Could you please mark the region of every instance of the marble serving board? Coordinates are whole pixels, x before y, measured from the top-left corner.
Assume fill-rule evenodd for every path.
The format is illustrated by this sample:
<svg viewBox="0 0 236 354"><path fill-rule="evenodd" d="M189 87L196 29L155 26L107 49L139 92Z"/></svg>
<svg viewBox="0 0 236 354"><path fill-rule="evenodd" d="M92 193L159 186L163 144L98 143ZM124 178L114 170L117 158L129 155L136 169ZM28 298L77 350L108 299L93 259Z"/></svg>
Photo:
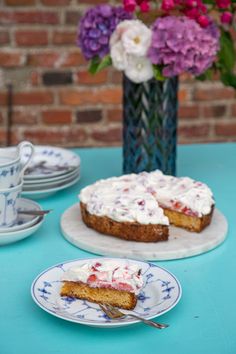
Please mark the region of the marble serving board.
<svg viewBox="0 0 236 354"><path fill-rule="evenodd" d="M148 243L122 240L118 238L101 234L92 229L87 227L83 222L81 216L79 202L65 211L61 218L61 230L64 237L71 243L81 249L97 254L107 256L129 257L135 259L152 261L157 260L168 260L179 259L201 254L213 249L224 241L227 235L228 225L226 218L218 209L215 209L211 224L200 233L194 233L170 225L169 240L155 243Z"/></svg>

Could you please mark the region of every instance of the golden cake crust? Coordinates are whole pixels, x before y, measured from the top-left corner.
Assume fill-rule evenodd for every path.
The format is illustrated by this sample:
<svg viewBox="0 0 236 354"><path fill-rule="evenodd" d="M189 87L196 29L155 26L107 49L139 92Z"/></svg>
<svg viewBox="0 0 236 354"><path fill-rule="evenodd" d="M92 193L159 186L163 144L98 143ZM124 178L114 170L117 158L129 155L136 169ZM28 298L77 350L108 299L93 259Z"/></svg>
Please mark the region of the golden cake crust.
<svg viewBox="0 0 236 354"><path fill-rule="evenodd" d="M164 225L154 224L141 224L137 222L118 222L110 218L105 216L101 216L93 215L88 212L85 204L80 201L81 212L82 218L85 224L89 227L101 233L114 236L120 238L131 241L144 242L153 242L164 241L168 240L169 231L168 226Z"/></svg>
<svg viewBox="0 0 236 354"><path fill-rule="evenodd" d="M131 310L135 307L137 302L137 298L135 294L126 291L122 291L114 289L108 288L93 288L86 284L82 283L78 283L70 281L65 281L61 289L60 294L62 296L66 296L80 299L85 300L96 303L107 304L124 309Z"/></svg>

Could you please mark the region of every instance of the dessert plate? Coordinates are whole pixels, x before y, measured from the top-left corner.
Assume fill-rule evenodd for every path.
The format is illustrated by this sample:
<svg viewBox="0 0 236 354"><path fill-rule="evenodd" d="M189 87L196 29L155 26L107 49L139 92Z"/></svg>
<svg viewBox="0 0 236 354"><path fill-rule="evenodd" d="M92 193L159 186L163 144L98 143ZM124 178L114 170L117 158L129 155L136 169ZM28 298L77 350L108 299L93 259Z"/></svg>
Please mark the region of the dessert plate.
<svg viewBox="0 0 236 354"><path fill-rule="evenodd" d="M29 191L39 190L48 189L63 185L64 184L66 184L76 179L79 177L79 173L76 173L71 176L63 178L62 180L44 183L26 184L24 182L23 189L25 191L31 190Z"/></svg>
<svg viewBox="0 0 236 354"><path fill-rule="evenodd" d="M87 261L98 261L101 263L104 258L99 258L74 260L58 264L42 272L34 281L31 288L31 294L37 305L47 312L57 317L73 322L90 326L105 327L113 327L124 326L140 322L139 320L127 317L122 319L114 320L109 319L100 309L98 305L84 300L74 299L60 296L61 278L64 272L70 267L83 264ZM144 281L144 285L138 297L137 307L131 312L147 319L151 319L161 315L172 309L179 301L182 293L180 284L174 275L165 269L150 263L128 259L113 258L112 260L120 264L136 264L141 270ZM130 311L123 311L127 313Z"/></svg>
<svg viewBox="0 0 236 354"><path fill-rule="evenodd" d="M84 250L97 254L106 256L129 257L134 259L151 260L165 260L178 259L201 254L210 250L222 243L227 235L228 224L224 215L217 209L214 210L213 216L211 224L200 233L196 233L190 232L181 228L170 226L169 236L169 240L155 243L149 243L129 241L99 233L92 229L87 227L83 222L81 216L79 202L65 211L61 218L61 230L65 238L74 245Z"/></svg>
<svg viewBox="0 0 236 354"><path fill-rule="evenodd" d="M5 233L17 231L28 228L34 224L38 221L40 217L38 216L19 214L16 222L13 226L2 228L0 228L0 234ZM41 206L37 203L31 200L23 198L19 198L17 201L17 209L22 211L33 210L41 210Z"/></svg>
<svg viewBox="0 0 236 354"><path fill-rule="evenodd" d="M25 174L24 179L37 179L44 178L53 177L68 173L72 171L80 166L80 157L76 154L69 150L57 147L36 145L35 148L35 152L32 160ZM22 158L22 162L28 159L28 152L26 151Z"/></svg>
<svg viewBox="0 0 236 354"><path fill-rule="evenodd" d="M0 246L13 243L28 237L33 234L40 228L43 223L44 219L44 217L40 217L36 223L29 227L24 229L10 232L5 232L0 233Z"/></svg>
<svg viewBox="0 0 236 354"><path fill-rule="evenodd" d="M34 190L24 190L24 186L23 188L22 195L28 197L26 198L39 199L48 197L51 195L52 195L57 192L66 188L68 188L78 182L80 178L80 175L78 175L78 176L69 182L60 184L60 183L56 186L52 188L42 188Z"/></svg>
<svg viewBox="0 0 236 354"><path fill-rule="evenodd" d="M76 168L76 169L72 171L65 174L54 177L45 178L41 179L24 179L24 186L34 186L37 184L44 185L48 183L55 183L63 181L68 178L70 178L80 173L80 168Z"/></svg>

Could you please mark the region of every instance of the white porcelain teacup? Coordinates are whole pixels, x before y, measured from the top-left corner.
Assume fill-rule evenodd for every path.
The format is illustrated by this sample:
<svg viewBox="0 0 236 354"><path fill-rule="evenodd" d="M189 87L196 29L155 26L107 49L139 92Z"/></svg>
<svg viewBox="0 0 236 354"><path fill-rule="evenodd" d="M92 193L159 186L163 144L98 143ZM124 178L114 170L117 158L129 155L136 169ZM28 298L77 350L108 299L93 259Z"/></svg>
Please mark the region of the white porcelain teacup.
<svg viewBox="0 0 236 354"><path fill-rule="evenodd" d="M3 227L9 227L13 225L16 221L18 216L17 209L17 201L20 196L22 191L23 181L22 179L19 184L14 187L2 189L0 189L0 228Z"/></svg>
<svg viewBox="0 0 236 354"><path fill-rule="evenodd" d="M23 176L25 170L29 164L32 159L34 152L34 147L29 141L24 141L15 147L5 148L0 148L0 189L16 187L20 182ZM27 160L23 163L21 158L26 150L28 156Z"/></svg>

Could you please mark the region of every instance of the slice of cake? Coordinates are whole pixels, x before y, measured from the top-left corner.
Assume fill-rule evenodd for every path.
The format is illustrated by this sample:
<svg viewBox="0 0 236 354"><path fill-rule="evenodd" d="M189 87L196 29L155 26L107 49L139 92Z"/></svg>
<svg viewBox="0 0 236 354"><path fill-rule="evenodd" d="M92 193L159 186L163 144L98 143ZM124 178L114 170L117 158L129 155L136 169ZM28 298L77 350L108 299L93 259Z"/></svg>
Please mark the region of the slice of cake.
<svg viewBox="0 0 236 354"><path fill-rule="evenodd" d="M164 175L160 170L148 173L146 171L139 174L133 174L101 180L81 190L79 197L81 209L82 219L87 226L92 228L101 233L119 237L130 241L151 242L163 241L168 239L169 224L184 228L190 231L197 232L201 232L211 221L214 208L214 200L213 195L209 187L205 184L186 177L177 178L172 176Z"/></svg>
<svg viewBox="0 0 236 354"><path fill-rule="evenodd" d="M132 309L136 306L137 300L137 295L142 287L143 285L143 281L140 269L135 264L129 265L128 264L122 265L110 260L103 260L100 262L87 262L80 266L76 266L71 268L64 273L62 280L63 284L59 295L86 300L96 303L107 304L125 309Z"/></svg>

